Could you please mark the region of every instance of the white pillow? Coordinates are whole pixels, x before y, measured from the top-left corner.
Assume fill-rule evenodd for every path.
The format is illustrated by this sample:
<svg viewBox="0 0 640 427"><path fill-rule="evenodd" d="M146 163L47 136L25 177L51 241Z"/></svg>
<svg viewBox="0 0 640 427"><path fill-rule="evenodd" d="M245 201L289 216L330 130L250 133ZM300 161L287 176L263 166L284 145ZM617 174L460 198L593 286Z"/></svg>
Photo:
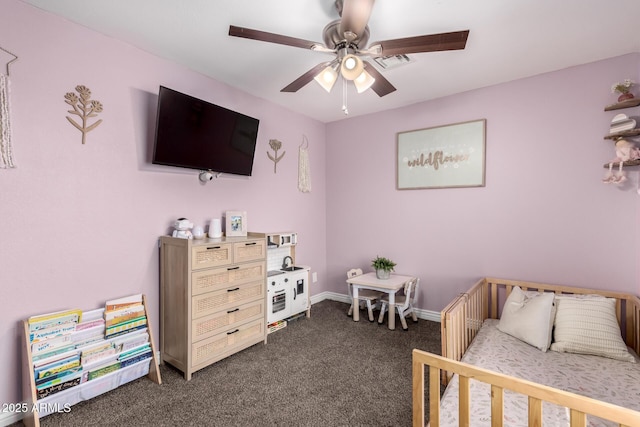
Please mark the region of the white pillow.
<svg viewBox="0 0 640 427"><path fill-rule="evenodd" d="M554 325L554 339L550 348L554 351L595 355L624 361L635 362L635 358L630 354L622 338L615 310L616 299L595 295L578 295L574 296L558 295L556 298L557 310Z"/></svg>
<svg viewBox="0 0 640 427"><path fill-rule="evenodd" d="M514 287L511 292L504 305L503 310L498 326L499 330L523 341L539 349L544 352L546 352L551 342L553 325L555 310L553 293L525 293L518 287Z"/></svg>

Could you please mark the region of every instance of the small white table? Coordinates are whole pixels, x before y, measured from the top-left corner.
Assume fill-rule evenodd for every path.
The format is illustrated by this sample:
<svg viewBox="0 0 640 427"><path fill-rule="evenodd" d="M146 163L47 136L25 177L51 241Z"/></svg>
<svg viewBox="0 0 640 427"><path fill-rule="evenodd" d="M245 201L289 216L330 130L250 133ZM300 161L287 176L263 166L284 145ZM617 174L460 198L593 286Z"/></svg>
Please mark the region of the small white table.
<svg viewBox="0 0 640 427"><path fill-rule="evenodd" d="M396 292L404 287L405 283L412 279L412 276L408 276L393 274L390 275L389 279L378 279L375 272L368 273L353 277L346 280L347 283L352 286L353 304L353 321L359 321L358 299L358 293L359 289L370 289L382 292L386 292L389 296L389 307L388 305L389 317L388 326L390 330L395 330L395 296Z"/></svg>

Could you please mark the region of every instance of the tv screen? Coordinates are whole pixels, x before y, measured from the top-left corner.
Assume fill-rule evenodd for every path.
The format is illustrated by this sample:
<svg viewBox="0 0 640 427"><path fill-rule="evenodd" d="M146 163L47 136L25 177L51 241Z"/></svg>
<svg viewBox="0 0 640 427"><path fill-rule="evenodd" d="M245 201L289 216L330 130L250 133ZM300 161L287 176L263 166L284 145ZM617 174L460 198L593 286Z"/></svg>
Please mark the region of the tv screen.
<svg viewBox="0 0 640 427"><path fill-rule="evenodd" d="M160 86L159 93L155 141L152 163L157 164L241 175L251 176L258 130L259 120L196 98L165 87Z"/></svg>

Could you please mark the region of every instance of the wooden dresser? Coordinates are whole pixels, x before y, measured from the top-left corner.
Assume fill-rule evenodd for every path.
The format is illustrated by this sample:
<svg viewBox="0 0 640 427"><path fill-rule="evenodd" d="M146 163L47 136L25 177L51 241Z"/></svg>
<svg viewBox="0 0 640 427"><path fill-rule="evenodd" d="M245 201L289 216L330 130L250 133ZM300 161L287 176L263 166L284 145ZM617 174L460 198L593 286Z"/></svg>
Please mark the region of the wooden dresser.
<svg viewBox="0 0 640 427"><path fill-rule="evenodd" d="M191 380L192 373L263 340L266 345L266 240L264 234L249 233L247 237L225 237L218 239L190 240L164 236L160 238L160 336L161 360L170 364L183 372L186 380Z"/></svg>

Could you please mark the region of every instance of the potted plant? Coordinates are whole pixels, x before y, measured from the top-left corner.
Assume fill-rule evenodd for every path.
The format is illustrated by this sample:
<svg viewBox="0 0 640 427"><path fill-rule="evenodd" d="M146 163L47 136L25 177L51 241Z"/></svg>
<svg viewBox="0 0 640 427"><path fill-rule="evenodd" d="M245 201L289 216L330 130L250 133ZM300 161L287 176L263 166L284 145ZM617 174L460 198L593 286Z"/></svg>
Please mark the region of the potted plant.
<svg viewBox="0 0 640 427"><path fill-rule="evenodd" d="M380 279L388 279L392 270L393 272L396 265L396 263L387 258L378 256L372 260L372 267L375 269L377 278Z"/></svg>
<svg viewBox="0 0 640 427"><path fill-rule="evenodd" d="M612 93L619 93L620 95L617 102L622 102L628 99L634 98L634 94L630 92L630 88L636 83L630 79L626 79L621 82L615 83L613 84L611 89Z"/></svg>

